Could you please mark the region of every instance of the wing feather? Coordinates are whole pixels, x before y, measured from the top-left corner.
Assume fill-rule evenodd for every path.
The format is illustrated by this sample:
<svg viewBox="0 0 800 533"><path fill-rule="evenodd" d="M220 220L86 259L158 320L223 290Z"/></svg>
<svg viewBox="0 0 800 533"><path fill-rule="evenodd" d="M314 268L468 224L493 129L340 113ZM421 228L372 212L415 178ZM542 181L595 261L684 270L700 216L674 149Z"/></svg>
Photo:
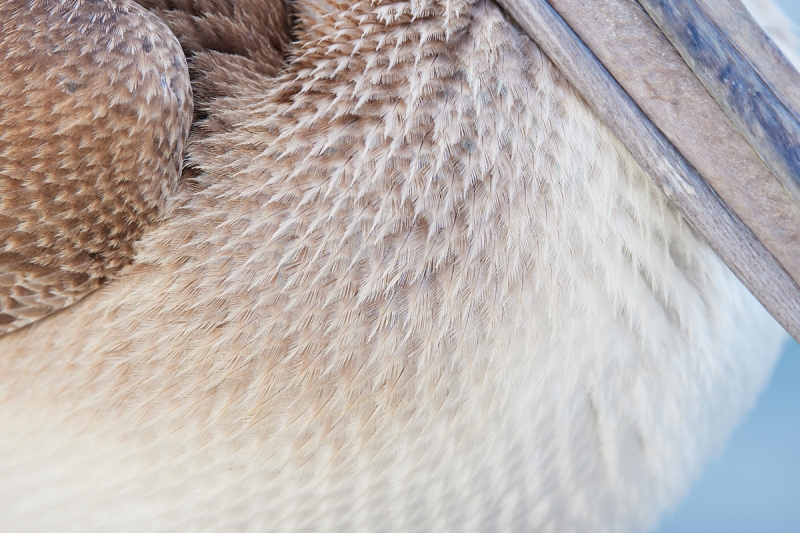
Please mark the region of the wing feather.
<svg viewBox="0 0 800 533"><path fill-rule="evenodd" d="M192 119L192 96L185 57L175 36L158 17L132 2L97 2L42 0L7 0L0 4L0 334L24 326L76 301L104 283L133 259L135 242L163 216L169 197L176 191L181 171L184 146Z"/></svg>

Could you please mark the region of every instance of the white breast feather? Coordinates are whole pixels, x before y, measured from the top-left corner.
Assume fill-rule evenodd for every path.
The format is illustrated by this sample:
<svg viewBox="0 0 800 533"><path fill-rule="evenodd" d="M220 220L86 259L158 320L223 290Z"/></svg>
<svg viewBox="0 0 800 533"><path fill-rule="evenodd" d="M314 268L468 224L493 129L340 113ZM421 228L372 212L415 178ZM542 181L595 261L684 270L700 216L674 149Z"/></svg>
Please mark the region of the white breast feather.
<svg viewBox="0 0 800 533"><path fill-rule="evenodd" d="M59 314L0 340L0 531L541 531L566 532L643 530L679 497L749 407L768 376L786 335L670 206L639 167L529 40L522 37L493 3L458 1L352 5L302 36L303 44L288 71L268 90L248 92L220 112L230 129L192 147L191 158L202 170L200 190L183 191L170 221L147 236L135 263L121 279Z"/></svg>

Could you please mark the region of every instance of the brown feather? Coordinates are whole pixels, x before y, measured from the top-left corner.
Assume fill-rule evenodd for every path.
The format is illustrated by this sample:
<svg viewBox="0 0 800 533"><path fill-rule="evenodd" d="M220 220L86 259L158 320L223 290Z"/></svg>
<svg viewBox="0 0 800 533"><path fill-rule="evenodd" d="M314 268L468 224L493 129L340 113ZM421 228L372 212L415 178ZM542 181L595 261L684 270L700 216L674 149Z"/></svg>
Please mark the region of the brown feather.
<svg viewBox="0 0 800 533"><path fill-rule="evenodd" d="M198 174L176 194L169 219L142 239L136 260L119 279L63 313L0 340L0 531L110 531L579 531L644 529L679 493L748 405L767 376L781 341L777 326L682 219L536 46L515 28L492 1L351 2L332 9L320 0L302 3L288 67L276 78L248 71L249 57L209 48L189 55L239 63L242 70L210 75L217 91L188 149Z"/></svg>
<svg viewBox="0 0 800 533"><path fill-rule="evenodd" d="M140 4L154 12L163 19L178 38L188 59L195 101L195 118L207 117L209 103L219 97L235 96L250 87L262 87L267 79L276 76L283 66L291 35L291 10L288 4L282 0L244 0L235 2L207 0L135 0Z"/></svg>
<svg viewBox="0 0 800 533"><path fill-rule="evenodd" d="M158 221L176 188L181 169L183 148L190 124L192 104L187 67L176 38L158 18L131 2L106 2L10 0L0 4L0 333L11 331L68 305L100 286L133 259L135 241Z"/></svg>

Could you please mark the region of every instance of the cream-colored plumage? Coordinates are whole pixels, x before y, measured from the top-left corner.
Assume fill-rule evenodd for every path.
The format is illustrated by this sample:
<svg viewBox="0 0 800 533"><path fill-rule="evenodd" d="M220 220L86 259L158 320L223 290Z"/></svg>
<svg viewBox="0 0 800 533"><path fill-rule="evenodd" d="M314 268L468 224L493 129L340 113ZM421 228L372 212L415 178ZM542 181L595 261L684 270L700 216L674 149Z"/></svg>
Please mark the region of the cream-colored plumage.
<svg viewBox="0 0 800 533"><path fill-rule="evenodd" d="M492 1L416 1L392 3L300 4L298 41L280 77L257 76L232 97L208 103L209 121L187 150L198 176L183 185L165 222L144 237L134 261L117 280L58 314L0 339L0 531L624 531L645 529L678 497L750 404L769 373L784 337L777 325L667 203L648 178L530 41L514 28Z"/></svg>

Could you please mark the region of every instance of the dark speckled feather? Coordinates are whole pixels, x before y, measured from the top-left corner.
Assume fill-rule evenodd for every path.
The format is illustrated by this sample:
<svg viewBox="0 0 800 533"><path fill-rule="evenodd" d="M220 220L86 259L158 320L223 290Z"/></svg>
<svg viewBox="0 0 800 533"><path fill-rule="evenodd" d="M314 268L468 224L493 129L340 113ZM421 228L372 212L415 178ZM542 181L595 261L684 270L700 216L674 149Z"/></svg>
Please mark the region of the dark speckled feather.
<svg viewBox="0 0 800 533"><path fill-rule="evenodd" d="M180 177L184 145L192 118L192 99L186 62L178 41L162 21L133 2L29 0L13 0L0 3L0 334L19 328L70 304L97 288L133 259L135 242L160 219Z"/></svg>
<svg viewBox="0 0 800 533"><path fill-rule="evenodd" d="M147 1L182 44L200 114L185 151L191 163L163 221L141 238L132 264L114 280L65 311L0 337L0 532L117 533L342 532L621 532L645 530L681 493L753 401L780 350L781 329L683 219L543 53L492 0L295 0L294 44L286 45L288 30L264 41L282 0ZM75 116L102 107L89 90L71 104ZM59 162L57 126L49 126L47 147ZM95 132L79 135L77 146L90 146ZM25 143L37 126L16 127ZM139 140L126 153L142 153L150 145ZM38 170L32 154L19 168ZM144 186L155 206L164 197ZM130 183L151 183L137 173Z"/></svg>
<svg viewBox="0 0 800 533"><path fill-rule="evenodd" d="M200 119L208 116L209 104L217 98L235 96L251 86L263 87L268 79L273 78L285 65L285 58L291 35L291 7L282 0L242 0L234 2L209 0L135 0L141 5L149 9L163 19L180 41L188 60L195 100L195 116Z"/></svg>

